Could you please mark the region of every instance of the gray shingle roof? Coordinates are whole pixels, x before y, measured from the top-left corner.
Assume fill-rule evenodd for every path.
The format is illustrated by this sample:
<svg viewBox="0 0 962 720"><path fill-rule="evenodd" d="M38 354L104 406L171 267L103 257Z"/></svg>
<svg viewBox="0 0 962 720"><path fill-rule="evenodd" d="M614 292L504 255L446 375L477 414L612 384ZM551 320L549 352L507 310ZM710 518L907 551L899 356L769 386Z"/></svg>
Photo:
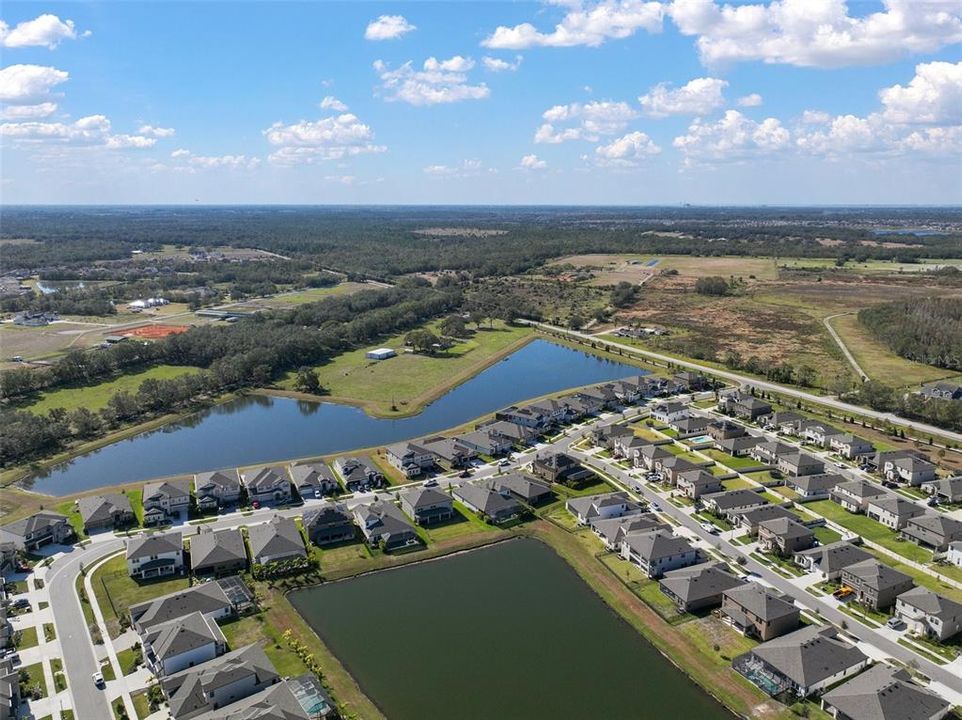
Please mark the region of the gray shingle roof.
<svg viewBox="0 0 962 720"><path fill-rule="evenodd" d="M241 532L236 529L227 529L215 532L202 532L190 538L190 548L191 564L194 570L201 569L211 566L239 561L247 561L246 550Z"/></svg>
<svg viewBox="0 0 962 720"><path fill-rule="evenodd" d="M771 621L785 617L799 614L799 609L791 602L779 596L758 583L749 582L725 591L725 595L746 610L765 621Z"/></svg>
<svg viewBox="0 0 962 720"><path fill-rule="evenodd" d="M931 692L912 683L908 672L881 664L878 664L822 696L825 702L853 720L927 720L938 715L948 708L949 704Z"/></svg>
<svg viewBox="0 0 962 720"><path fill-rule="evenodd" d="M41 511L20 520L1 526L3 530L19 537L24 537L28 534L37 532L45 528L62 522L66 522L67 518L63 514L47 511Z"/></svg>
<svg viewBox="0 0 962 720"><path fill-rule="evenodd" d="M783 537L787 539L792 539L806 537L813 535L812 530L792 518L787 517L770 519L759 522L759 528L763 527L768 531L779 537Z"/></svg>
<svg viewBox="0 0 962 720"><path fill-rule="evenodd" d="M955 618L962 618L962 604L940 595L924 587L915 587L897 596L897 599L923 612L927 615L944 620Z"/></svg>
<svg viewBox="0 0 962 720"><path fill-rule="evenodd" d="M407 489L400 493L400 497L409 505L416 510L425 507L434 506L440 504L449 504L453 501L447 494L433 488L421 486Z"/></svg>
<svg viewBox="0 0 962 720"><path fill-rule="evenodd" d="M855 647L836 638L837 632L832 628L812 625L759 645L751 652L756 656L801 687L808 688L864 661L868 658Z"/></svg>
<svg viewBox="0 0 962 720"><path fill-rule="evenodd" d="M830 574L838 571L847 566L872 558L871 554L861 548L846 541L840 541L830 544L813 548L796 553L797 556L814 557L816 565L822 572Z"/></svg>
<svg viewBox="0 0 962 720"><path fill-rule="evenodd" d="M743 585L742 581L714 565L700 565L666 572L659 584L684 602L691 603L707 599L716 596L720 597L724 591Z"/></svg>
<svg viewBox="0 0 962 720"><path fill-rule="evenodd" d="M702 503L712 502L721 511L753 504L766 504L767 502L760 494L752 490L746 489L738 489L709 494L702 497Z"/></svg>
<svg viewBox="0 0 962 720"><path fill-rule="evenodd" d="M506 497L497 491L472 483L466 483L453 490L455 496L462 499L485 514L492 517L498 515L518 512L521 508L517 501L510 497Z"/></svg>
<svg viewBox="0 0 962 720"><path fill-rule="evenodd" d="M219 471L197 473L195 476L195 488L201 488L209 485L216 486L229 491L235 491L239 490L240 484L236 471Z"/></svg>
<svg viewBox="0 0 962 720"><path fill-rule="evenodd" d="M174 552L182 550L183 544L182 534L178 531L167 532L132 538L127 541L126 552L126 560L130 560Z"/></svg>
<svg viewBox="0 0 962 720"><path fill-rule="evenodd" d="M221 585L216 582L208 582L129 607L130 614L138 626L143 629L199 611L208 614L232 608L232 604Z"/></svg>
<svg viewBox="0 0 962 720"><path fill-rule="evenodd" d="M843 572L853 575L873 589L878 590L894 587L912 579L909 575L896 570L872 558L847 566Z"/></svg>
<svg viewBox="0 0 962 720"><path fill-rule="evenodd" d="M78 501L78 510L85 525L102 523L111 520L117 514L127 515L132 513L132 508L128 497L121 493L112 493L103 495L82 497Z"/></svg>
<svg viewBox="0 0 962 720"><path fill-rule="evenodd" d="M256 558L266 555L297 555L306 556L303 540L299 531L293 519L276 515L267 522L254 525L248 528L248 538L252 557Z"/></svg>
<svg viewBox="0 0 962 720"><path fill-rule="evenodd" d="M683 538L676 536L665 530L653 530L639 533L631 533L627 535L624 541L634 553L649 562L656 561L665 557L687 553L694 548Z"/></svg>
<svg viewBox="0 0 962 720"><path fill-rule="evenodd" d="M223 635L215 623L210 622L199 612L195 612L188 615L155 625L149 631L146 639L150 643L154 653L161 660L179 655L212 643L225 643Z"/></svg>

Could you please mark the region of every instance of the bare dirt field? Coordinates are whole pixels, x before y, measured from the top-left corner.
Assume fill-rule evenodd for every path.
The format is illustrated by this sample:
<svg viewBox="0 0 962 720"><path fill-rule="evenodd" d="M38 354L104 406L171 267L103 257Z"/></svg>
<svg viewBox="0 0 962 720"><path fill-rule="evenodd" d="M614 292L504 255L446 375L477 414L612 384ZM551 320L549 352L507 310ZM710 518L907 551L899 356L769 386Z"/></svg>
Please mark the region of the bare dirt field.
<svg viewBox="0 0 962 720"><path fill-rule="evenodd" d="M117 334L123 336L131 336L146 339L157 339L184 332L188 330L190 326L182 325L173 325L150 324L119 331Z"/></svg>
<svg viewBox="0 0 962 720"><path fill-rule="evenodd" d="M563 257L550 265L566 265L593 270L595 277L590 284L597 286L613 285L623 281L635 284L666 269L675 270L682 276L693 278L709 276L739 277L743 279L774 280L776 276L775 262L769 258L669 256L593 254Z"/></svg>

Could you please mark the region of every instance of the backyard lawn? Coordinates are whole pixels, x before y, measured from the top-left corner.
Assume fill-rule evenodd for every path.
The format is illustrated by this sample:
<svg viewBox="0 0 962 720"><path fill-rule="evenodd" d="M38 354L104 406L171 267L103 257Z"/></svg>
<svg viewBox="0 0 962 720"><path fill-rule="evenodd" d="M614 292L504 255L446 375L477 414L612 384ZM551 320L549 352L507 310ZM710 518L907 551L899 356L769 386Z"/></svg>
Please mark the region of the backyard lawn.
<svg viewBox="0 0 962 720"><path fill-rule="evenodd" d="M359 402L372 411L384 415L396 415L415 412L422 406L452 386L469 378L494 358L532 336L530 328L509 326L497 321L492 329L485 327L473 332L471 336L433 357L404 351L403 344L406 333L375 343L380 346L393 348L398 351L398 356L382 361L369 360L364 356L371 346L340 355L330 362L316 368L321 385L332 397ZM290 373L279 385L293 390L294 374ZM398 410L392 411L392 402Z"/></svg>
<svg viewBox="0 0 962 720"><path fill-rule="evenodd" d="M19 673L25 673L30 677L25 683L21 683L21 686L36 687L40 689L40 697L46 697L48 693L48 689L44 677L42 661L33 664L19 668Z"/></svg>
<svg viewBox="0 0 962 720"><path fill-rule="evenodd" d="M727 480L723 480L722 484L725 490L734 490L754 487L750 482L740 477L735 477Z"/></svg>
<svg viewBox="0 0 962 720"><path fill-rule="evenodd" d="M455 519L438 525L434 525L423 528L429 540L433 542L438 542L465 535L481 532L496 532L497 528L484 522L474 513L456 501L453 505L455 510Z"/></svg>
<svg viewBox="0 0 962 720"><path fill-rule="evenodd" d="M930 551L911 542L899 539L898 535L888 528L864 515L850 513L839 505L830 500L820 500L804 504L806 508L860 535L867 540L874 542L910 560L921 563L931 562L933 556Z"/></svg>
<svg viewBox="0 0 962 720"><path fill-rule="evenodd" d="M279 675L294 677L308 671L303 662L289 647L283 637L284 628L274 626L266 621L266 616L262 613L222 623L221 628L232 650L253 643L261 643L267 656L272 661Z"/></svg>
<svg viewBox="0 0 962 720"><path fill-rule="evenodd" d="M709 449L701 451L706 455L735 471L753 467L758 467L760 463L749 457L738 457L732 456L718 449Z"/></svg>
<svg viewBox="0 0 962 720"><path fill-rule="evenodd" d="M109 560L94 572L92 580L92 587L108 628L111 639L121 634L120 617L125 614L130 606L188 587L188 579L181 577L150 582L138 583L128 575L125 555L121 554Z"/></svg>

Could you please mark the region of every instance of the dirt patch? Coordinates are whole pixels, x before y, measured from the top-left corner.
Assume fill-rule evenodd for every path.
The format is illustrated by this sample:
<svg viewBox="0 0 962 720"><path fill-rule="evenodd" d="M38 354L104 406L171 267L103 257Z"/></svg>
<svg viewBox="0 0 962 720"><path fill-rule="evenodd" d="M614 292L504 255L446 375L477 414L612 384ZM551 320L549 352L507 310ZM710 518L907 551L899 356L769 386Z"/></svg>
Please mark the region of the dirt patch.
<svg viewBox="0 0 962 720"><path fill-rule="evenodd" d="M182 325L145 325L120 331L116 334L127 337L136 337L146 339L158 339L166 337L170 335L182 333L188 330L190 326Z"/></svg>

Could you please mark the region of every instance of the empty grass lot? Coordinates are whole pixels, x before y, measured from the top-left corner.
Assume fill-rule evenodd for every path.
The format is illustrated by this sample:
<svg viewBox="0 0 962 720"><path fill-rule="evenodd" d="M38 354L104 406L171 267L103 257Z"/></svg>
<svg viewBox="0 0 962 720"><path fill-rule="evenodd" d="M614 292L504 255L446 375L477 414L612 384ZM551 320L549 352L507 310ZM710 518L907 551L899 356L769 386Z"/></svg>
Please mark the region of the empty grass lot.
<svg viewBox="0 0 962 720"><path fill-rule="evenodd" d="M897 534L883 525L863 515L850 513L839 505L829 500L820 500L804 504L807 509L818 514L860 535L867 540L874 542L910 560L921 563L932 562L932 552L909 541L900 540Z"/></svg>
<svg viewBox="0 0 962 720"><path fill-rule="evenodd" d="M122 554L109 560L96 570L92 578L92 585L97 601L102 612L111 638L117 637L121 632L120 617L126 613L130 606L173 592L187 588L188 580L182 577L139 583L129 577L125 558Z"/></svg>
<svg viewBox="0 0 962 720"><path fill-rule="evenodd" d="M332 286L308 289L294 292L282 293L262 301L264 305L277 308L292 307L321 300L327 297L338 295L346 295L366 289L375 289L377 286L353 282L343 282Z"/></svg>
<svg viewBox="0 0 962 720"><path fill-rule="evenodd" d="M169 379L198 371L198 367L161 365L143 371L125 374L106 381L90 385L64 388L38 394L35 400L21 408L38 414L45 413L54 408L64 408L69 411L84 407L96 412L105 407L111 396L120 391L136 393L143 381L149 379Z"/></svg>
<svg viewBox="0 0 962 720"><path fill-rule="evenodd" d="M288 646L283 637L284 627L278 627L268 622L265 614L256 614L224 623L220 626L232 650L253 643L261 644L266 654L280 675L293 677L305 673L307 669L303 662Z"/></svg>
<svg viewBox="0 0 962 720"><path fill-rule="evenodd" d="M709 449L701 451L706 455L729 468L738 471L753 467L757 467L761 464L749 457L738 457L732 456L720 450L714 449Z"/></svg>
<svg viewBox="0 0 962 720"><path fill-rule="evenodd" d="M503 354L510 352L533 335L528 327L513 327L497 321L491 330L487 327L472 332L471 337L434 356L403 352L403 344L406 333L378 342L377 346L389 347L398 350L398 356L382 361L369 360L364 356L371 346L343 354L326 364L316 368L322 387L329 392L331 398L360 404L371 413L395 417L416 412L452 387L468 379ZM294 374L290 374L279 384L286 389L293 389ZM391 410L392 402L397 406L396 412Z"/></svg>

